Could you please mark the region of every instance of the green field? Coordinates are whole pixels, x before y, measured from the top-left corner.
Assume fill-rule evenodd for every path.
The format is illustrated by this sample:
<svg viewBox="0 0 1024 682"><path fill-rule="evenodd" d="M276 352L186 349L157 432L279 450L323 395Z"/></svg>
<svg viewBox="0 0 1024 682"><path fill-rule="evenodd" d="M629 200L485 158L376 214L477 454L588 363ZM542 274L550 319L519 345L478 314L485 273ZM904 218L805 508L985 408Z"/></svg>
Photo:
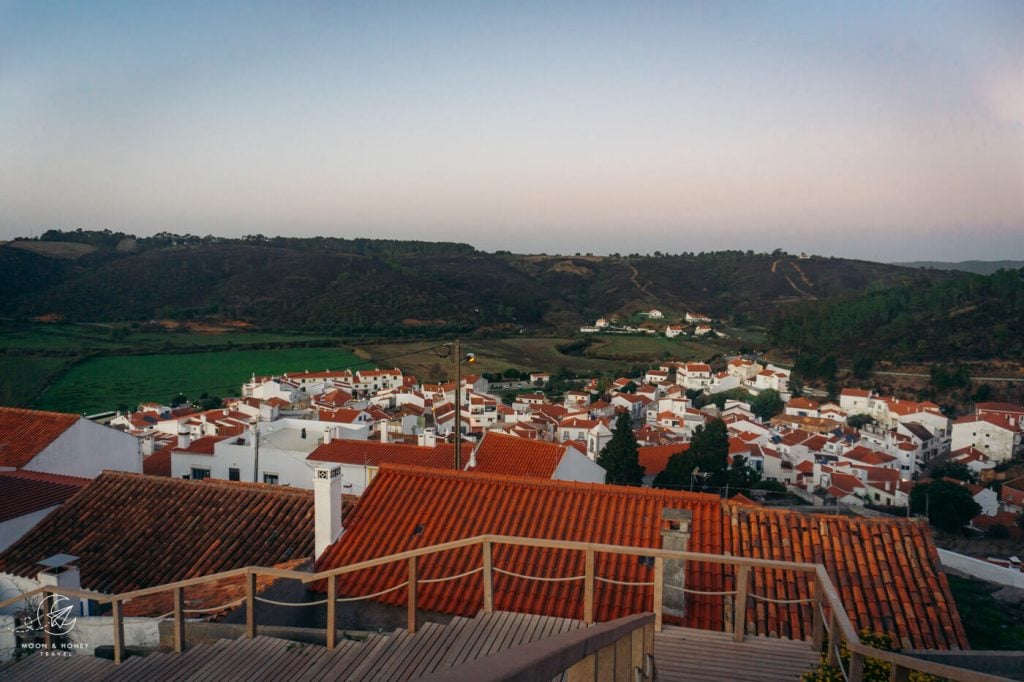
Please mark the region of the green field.
<svg viewBox="0 0 1024 682"><path fill-rule="evenodd" d="M166 404L179 393L196 400L203 392L223 397L239 395L241 385L252 373L263 374L310 370L339 369L355 363L361 368L368 365L351 352L340 348L291 348L274 350L249 350L125 356L107 356L90 358L77 364L64 374L35 401L34 406L42 409L90 414L126 406L133 408L140 402L154 401Z"/></svg>
<svg viewBox="0 0 1024 682"><path fill-rule="evenodd" d="M463 350L477 355L472 371L498 373L510 368L528 371L545 371L556 372L563 368L580 375L589 375L595 372L620 373L637 364L653 365L663 359L684 360L704 360L727 349L719 342L701 342L655 337L601 335L593 337L593 343L579 355L569 355L559 352L558 348L579 340L578 338L516 337L500 339L467 339L462 341ZM429 349L438 342L378 343L365 345L360 348L381 366L397 366L423 380L431 381L448 377L451 368L448 360L439 358Z"/></svg>
<svg viewBox="0 0 1024 682"><path fill-rule="evenodd" d="M0 405L27 405L36 394L74 361L72 359L56 357L16 356L8 356L0 355Z"/></svg>

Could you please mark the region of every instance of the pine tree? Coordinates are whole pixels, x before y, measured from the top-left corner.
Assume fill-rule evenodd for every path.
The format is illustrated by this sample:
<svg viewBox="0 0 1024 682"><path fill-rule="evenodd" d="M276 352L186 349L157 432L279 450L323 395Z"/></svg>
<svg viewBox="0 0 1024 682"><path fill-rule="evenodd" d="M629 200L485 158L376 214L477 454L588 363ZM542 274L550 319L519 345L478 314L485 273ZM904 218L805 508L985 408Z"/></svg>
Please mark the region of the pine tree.
<svg viewBox="0 0 1024 682"><path fill-rule="evenodd" d="M645 471L639 462L638 447L632 427L632 420L628 412L624 412L617 419L611 439L598 455L596 462L607 471L606 482L610 484L616 484L636 486L641 486Z"/></svg>

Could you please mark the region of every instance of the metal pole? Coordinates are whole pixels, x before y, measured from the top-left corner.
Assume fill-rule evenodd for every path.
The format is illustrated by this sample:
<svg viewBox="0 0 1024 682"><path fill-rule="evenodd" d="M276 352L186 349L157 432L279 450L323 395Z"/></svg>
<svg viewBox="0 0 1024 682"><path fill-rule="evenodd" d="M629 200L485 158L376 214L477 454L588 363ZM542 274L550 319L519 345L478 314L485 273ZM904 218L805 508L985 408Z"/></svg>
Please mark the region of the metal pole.
<svg viewBox="0 0 1024 682"><path fill-rule="evenodd" d="M259 440L259 422L257 420L254 426L254 433L253 437L254 441L254 483L259 482L258 475L258 462Z"/></svg>
<svg viewBox="0 0 1024 682"><path fill-rule="evenodd" d="M462 357L460 340L455 340L453 347L453 352L456 369L455 392L455 454L454 456L455 468L458 472L462 469L461 462L461 376L461 369Z"/></svg>

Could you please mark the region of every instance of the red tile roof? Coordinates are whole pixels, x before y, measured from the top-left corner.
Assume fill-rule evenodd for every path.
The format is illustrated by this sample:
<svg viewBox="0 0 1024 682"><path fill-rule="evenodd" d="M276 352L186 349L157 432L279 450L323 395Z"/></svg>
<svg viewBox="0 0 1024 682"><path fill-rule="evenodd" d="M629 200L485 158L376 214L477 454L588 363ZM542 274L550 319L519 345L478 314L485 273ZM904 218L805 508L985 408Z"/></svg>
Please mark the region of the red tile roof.
<svg viewBox="0 0 1024 682"><path fill-rule="evenodd" d="M149 475L170 477L172 468L172 453L176 448L176 444L172 443L154 452L143 459L143 473Z"/></svg>
<svg viewBox="0 0 1024 682"><path fill-rule="evenodd" d="M493 432L488 432L484 437L476 452L477 465L472 471L491 474L533 477L551 479L566 453L566 448L562 445Z"/></svg>
<svg viewBox="0 0 1024 682"><path fill-rule="evenodd" d="M374 441L349 440L345 439L322 445L308 455L306 460L363 466L378 467L383 464L402 464L444 469L454 468L454 444L440 443L435 446L424 446ZM463 463L467 462L472 448L471 444L463 444Z"/></svg>
<svg viewBox="0 0 1024 682"><path fill-rule="evenodd" d="M892 633L905 648L968 648L968 643L927 526L918 520L850 518L751 508L720 501L717 496L608 485L577 483L387 466L382 468L346 523L346 533L324 553L316 567L321 570L484 533L660 548L663 508L689 509L692 514L690 551L825 564L856 627ZM538 582L498 573L494 577L495 609L582 618L582 581ZM584 575L582 552L496 545L493 551L494 568L526 575L561 577ZM420 608L470 616L482 607L482 578L477 574L457 581L421 584L417 598ZM751 600L747 619L752 632L802 639L810 636L811 606L764 607ZM652 588L599 583L595 595L595 616L599 622L651 609ZM339 577L339 593L365 596L404 582L408 568L401 562ZM750 592L778 599L808 598L813 579L759 569L751 572ZM480 549L469 548L423 557L417 572L421 579L444 578L480 567ZM596 576L624 581L644 582L653 579L653 570L631 557L597 554ZM691 627L723 630L723 596L691 595L683 623ZM733 590L730 571L692 561L686 567L686 586L698 590ZM387 604L404 605L404 590L377 598Z"/></svg>
<svg viewBox="0 0 1024 682"><path fill-rule="evenodd" d="M638 448L638 453L640 464L644 467L646 475L655 475L661 473L666 467L669 459L675 454L688 451L690 443L676 443L676 444L642 447Z"/></svg>
<svg viewBox="0 0 1024 682"><path fill-rule="evenodd" d="M0 555L0 571L33 579L37 573L39 560L62 552L78 556L82 587L104 593L122 592L250 565L268 566L313 555L313 492L286 487L207 480L194 481L106 471Z"/></svg>
<svg viewBox="0 0 1024 682"><path fill-rule="evenodd" d="M79 415L45 411L39 411L8 407L0 407L0 467L22 468L80 419Z"/></svg>
<svg viewBox="0 0 1024 682"><path fill-rule="evenodd" d="M18 517L61 504L76 493L82 488L90 483L90 479L27 471L0 471L0 523Z"/></svg>

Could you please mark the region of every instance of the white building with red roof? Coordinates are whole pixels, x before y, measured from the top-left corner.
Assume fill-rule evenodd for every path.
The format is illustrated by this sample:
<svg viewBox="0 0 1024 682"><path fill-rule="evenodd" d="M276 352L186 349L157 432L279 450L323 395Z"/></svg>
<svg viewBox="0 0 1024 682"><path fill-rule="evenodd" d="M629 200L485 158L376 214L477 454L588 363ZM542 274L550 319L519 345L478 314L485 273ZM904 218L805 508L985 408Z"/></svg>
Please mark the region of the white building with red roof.
<svg viewBox="0 0 1024 682"><path fill-rule="evenodd" d="M95 479L105 469L141 473L143 456L138 438L113 428L98 424L78 415L0 406L0 471L21 470Z"/></svg>
<svg viewBox="0 0 1024 682"><path fill-rule="evenodd" d="M954 452L966 448L974 448L983 453L992 460L998 462L1008 461L1021 451L1022 433L1006 419L991 413L970 415L953 421L951 448Z"/></svg>
<svg viewBox="0 0 1024 682"><path fill-rule="evenodd" d="M690 390L704 390L712 383L713 375L711 367L705 363L687 363L677 369L676 378L676 383Z"/></svg>

